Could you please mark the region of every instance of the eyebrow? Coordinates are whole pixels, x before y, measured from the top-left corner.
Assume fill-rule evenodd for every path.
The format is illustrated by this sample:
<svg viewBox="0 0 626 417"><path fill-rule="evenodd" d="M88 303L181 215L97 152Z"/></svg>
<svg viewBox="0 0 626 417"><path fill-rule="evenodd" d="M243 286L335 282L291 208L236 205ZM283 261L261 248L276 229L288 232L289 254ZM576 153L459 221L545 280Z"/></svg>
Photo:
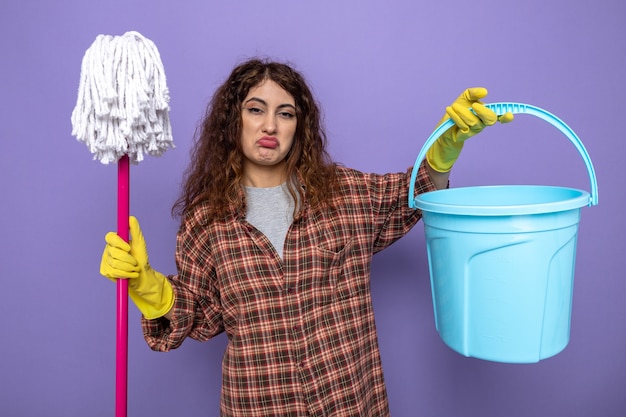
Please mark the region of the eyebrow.
<svg viewBox="0 0 626 417"><path fill-rule="evenodd" d="M251 98L245 101L244 104L246 104L252 101L255 101L267 106L267 102L264 100L260 98L256 97L251 97ZM279 109L288 107L289 108L293 108L291 109L296 110L295 106L291 104L287 103L286 103L278 106L276 107Z"/></svg>

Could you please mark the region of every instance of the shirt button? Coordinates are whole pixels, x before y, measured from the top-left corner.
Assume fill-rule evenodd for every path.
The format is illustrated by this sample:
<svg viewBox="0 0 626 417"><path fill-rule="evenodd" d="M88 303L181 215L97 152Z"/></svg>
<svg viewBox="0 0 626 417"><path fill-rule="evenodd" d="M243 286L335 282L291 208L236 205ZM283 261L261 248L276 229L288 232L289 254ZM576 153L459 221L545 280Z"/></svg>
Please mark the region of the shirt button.
<svg viewBox="0 0 626 417"><path fill-rule="evenodd" d="M287 286L287 293L290 294L294 294L295 292L295 288L293 286L289 286L288 288Z"/></svg>

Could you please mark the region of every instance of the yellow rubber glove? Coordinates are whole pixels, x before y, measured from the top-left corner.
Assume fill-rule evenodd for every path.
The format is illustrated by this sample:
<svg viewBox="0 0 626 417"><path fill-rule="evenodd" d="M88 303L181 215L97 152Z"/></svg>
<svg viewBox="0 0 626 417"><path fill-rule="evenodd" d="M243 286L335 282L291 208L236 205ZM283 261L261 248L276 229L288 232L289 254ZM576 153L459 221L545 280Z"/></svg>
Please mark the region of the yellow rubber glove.
<svg viewBox="0 0 626 417"><path fill-rule="evenodd" d="M149 264L146 243L136 218L131 216L129 220L131 239L130 245L113 232L106 233L105 239L107 243L103 253L99 272L104 276L111 279L121 278L129 280L129 295L145 318L152 319L162 317L172 308L174 301L174 294L170 283L164 275L152 269Z"/></svg>
<svg viewBox="0 0 626 417"><path fill-rule="evenodd" d="M446 108L446 114L437 126L442 125L449 117L456 124L443 133L427 151L426 159L431 167L437 172L449 172L456 161L464 145L464 141L482 131L485 126L493 125L498 121L505 123L512 121L514 117L512 113L507 113L499 117L490 109L484 106L480 100L487 95L487 89L480 87L466 89L452 104Z"/></svg>

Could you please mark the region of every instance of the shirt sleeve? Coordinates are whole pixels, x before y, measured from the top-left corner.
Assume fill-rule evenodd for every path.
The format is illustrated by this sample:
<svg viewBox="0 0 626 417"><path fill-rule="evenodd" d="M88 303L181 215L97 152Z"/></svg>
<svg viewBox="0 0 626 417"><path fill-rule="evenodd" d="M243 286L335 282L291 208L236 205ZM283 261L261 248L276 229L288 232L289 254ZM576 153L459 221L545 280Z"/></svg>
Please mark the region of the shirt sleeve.
<svg viewBox="0 0 626 417"><path fill-rule="evenodd" d="M387 247L406 234L421 219L421 211L410 208L408 204L408 197L412 167L404 173L373 176L370 187L370 193L374 215L376 237L373 249L375 253ZM416 195L422 193L437 190L436 185L431 181L424 159L420 166L416 177L415 190Z"/></svg>
<svg viewBox="0 0 626 417"><path fill-rule="evenodd" d="M176 259L178 274L167 277L174 290L175 300L172 310L172 316L171 321L163 318L152 320L142 319L142 325L144 337L151 349L158 351L167 351L179 347L187 336L200 341L205 341L224 331L222 316L219 291L217 287L215 273L208 243L207 230L200 226L190 224L181 226L177 239Z"/></svg>

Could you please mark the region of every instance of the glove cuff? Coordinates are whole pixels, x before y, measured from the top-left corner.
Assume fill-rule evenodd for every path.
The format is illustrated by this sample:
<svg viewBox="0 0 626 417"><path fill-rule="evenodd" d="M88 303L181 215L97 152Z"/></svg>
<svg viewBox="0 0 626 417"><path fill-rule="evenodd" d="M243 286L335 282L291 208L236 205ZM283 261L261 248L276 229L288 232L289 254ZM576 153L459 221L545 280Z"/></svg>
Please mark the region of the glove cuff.
<svg viewBox="0 0 626 417"><path fill-rule="evenodd" d="M428 150L426 156L426 160L432 169L438 172L449 172L460 154L463 147L463 142L457 142L447 141L444 144L441 136Z"/></svg>
<svg viewBox="0 0 626 417"><path fill-rule="evenodd" d="M151 270L154 277L153 283L156 284L151 289L150 294L141 294L129 286L129 294L131 298L146 319L151 320L162 317L172 309L175 299L174 290L166 276L156 271Z"/></svg>

